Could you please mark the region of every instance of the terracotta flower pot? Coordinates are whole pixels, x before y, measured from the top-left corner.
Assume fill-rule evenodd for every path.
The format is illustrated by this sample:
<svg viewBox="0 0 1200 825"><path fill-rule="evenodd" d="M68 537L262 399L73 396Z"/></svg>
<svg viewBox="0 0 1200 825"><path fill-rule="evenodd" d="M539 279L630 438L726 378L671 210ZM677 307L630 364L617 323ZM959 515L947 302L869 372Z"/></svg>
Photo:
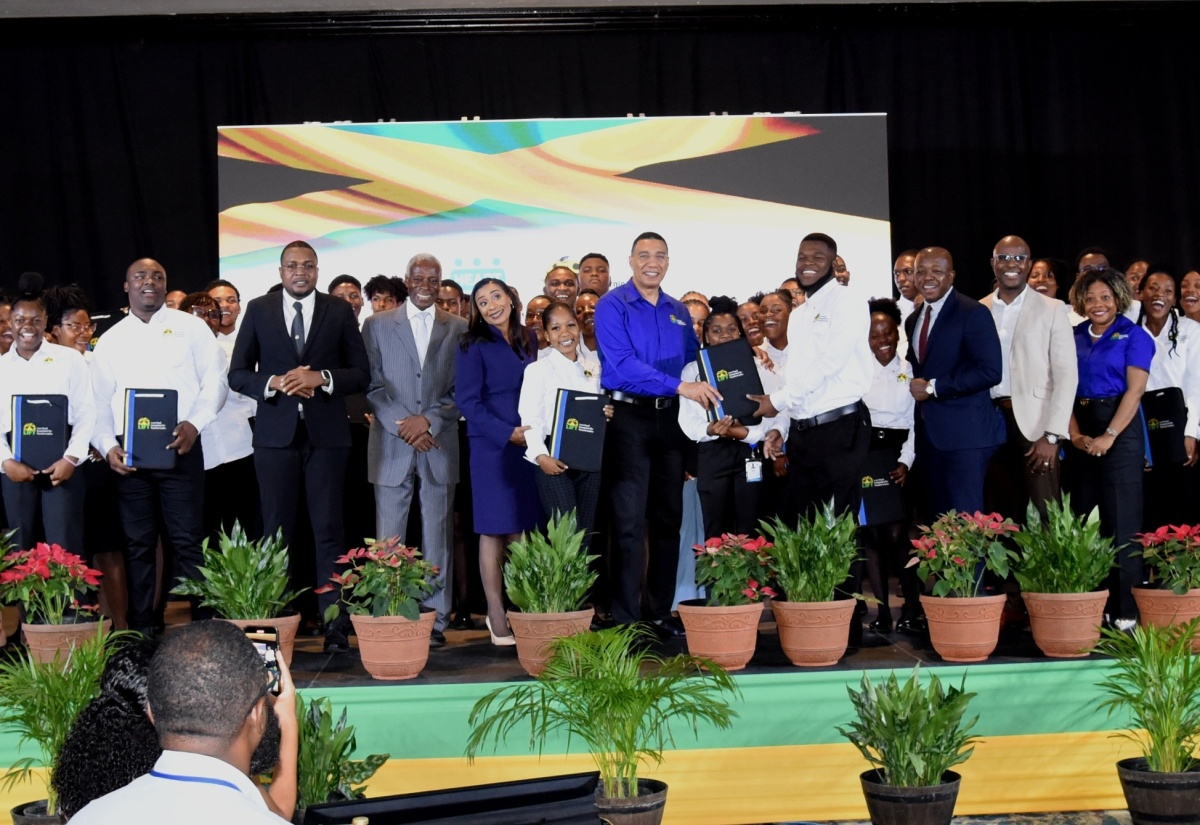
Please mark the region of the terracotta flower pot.
<svg viewBox="0 0 1200 825"><path fill-rule="evenodd" d="M1200 825L1200 769L1179 773L1152 772L1148 769L1145 759L1137 757L1122 760L1117 763L1117 770L1132 822L1136 825L1161 825L1166 822L1175 825Z"/></svg>
<svg viewBox="0 0 1200 825"><path fill-rule="evenodd" d="M936 652L946 661L968 663L985 661L994 650L998 641L1001 617L1007 597L1002 594L995 596L967 597L938 597L923 595L919 597L926 614L931 642Z"/></svg>
<svg viewBox="0 0 1200 825"><path fill-rule="evenodd" d="M667 793L667 785L661 781L646 779L638 779L638 795L634 797L616 799L603 796L603 782L598 785L596 791L596 801L597 811L603 820L615 825L658 825L663 817Z"/></svg>
<svg viewBox="0 0 1200 825"><path fill-rule="evenodd" d="M44 663L52 662L56 657L65 660L69 651L75 646L97 635L100 625L100 620L95 621L56 625L28 623L22 624L22 631L31 656L35 662ZM111 630L111 620L104 618L105 631Z"/></svg>
<svg viewBox="0 0 1200 825"><path fill-rule="evenodd" d="M287 666L291 668L295 640L300 622L299 612L294 614L271 619L243 620L228 619L224 620L242 629L253 626L260 627L273 627L277 629L280 654Z"/></svg>
<svg viewBox="0 0 1200 825"><path fill-rule="evenodd" d="M794 602L771 600L771 608L775 617L781 646L785 654L794 665L808 667L835 665L844 655L848 645L850 622L854 612L856 601L853 597L826 602Z"/></svg>
<svg viewBox="0 0 1200 825"><path fill-rule="evenodd" d="M559 638L589 631L594 611L588 608L579 611L541 614L509 611L507 615L509 624L515 638L519 662L528 674L535 677L543 671L550 654L550 643Z"/></svg>
<svg viewBox="0 0 1200 825"><path fill-rule="evenodd" d="M678 605L679 616L685 628L688 650L692 655L709 659L729 671L742 670L754 655L756 645L758 626L764 607L761 603L730 606L707 606L700 600L691 600Z"/></svg>
<svg viewBox="0 0 1200 825"><path fill-rule="evenodd" d="M1075 658L1087 656L1099 640L1102 617L1108 594L1106 589L1087 593L1021 593L1028 612L1033 638L1040 650L1049 657L1062 658Z"/></svg>
<svg viewBox="0 0 1200 825"><path fill-rule="evenodd" d="M1200 589L1193 589L1182 595L1177 595L1168 589L1133 587L1132 591L1139 613L1141 623L1148 626L1167 627L1187 623L1200 614ZM1193 642L1193 652L1200 652L1200 634Z"/></svg>
<svg viewBox="0 0 1200 825"><path fill-rule="evenodd" d="M350 618L356 634L362 664L372 678L383 680L403 680L415 678L426 665L429 654L429 643L436 617L436 611L423 609L418 620L414 621L400 616L376 617L352 614Z"/></svg>

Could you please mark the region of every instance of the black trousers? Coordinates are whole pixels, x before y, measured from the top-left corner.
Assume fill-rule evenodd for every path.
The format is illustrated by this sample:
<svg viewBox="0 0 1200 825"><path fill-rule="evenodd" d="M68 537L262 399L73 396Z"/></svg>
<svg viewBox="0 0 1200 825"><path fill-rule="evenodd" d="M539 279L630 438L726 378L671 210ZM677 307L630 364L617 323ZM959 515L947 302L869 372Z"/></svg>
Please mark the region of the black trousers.
<svg viewBox="0 0 1200 825"><path fill-rule="evenodd" d="M589 552L593 535L600 489L601 473L578 470L570 470L558 475L548 475L539 469L535 477L540 501L547 520L559 514L575 511L577 527L585 532L583 544L584 552Z"/></svg>
<svg viewBox="0 0 1200 825"><path fill-rule="evenodd" d="M723 438L698 444L697 489L701 503L705 538L711 538L727 533L752 535L758 532L758 518L763 481L748 482L746 476L746 460L751 452L750 444ZM763 460L762 474L773 472L771 463Z"/></svg>
<svg viewBox="0 0 1200 825"><path fill-rule="evenodd" d="M23 549L31 548L40 538L36 528L40 521L46 543L59 545L68 551L83 557L85 553L83 539L84 477L80 466L68 481L56 487L43 488L34 482L14 483L0 473L0 484L3 490L3 502L9 524L17 530L13 538L13 547Z"/></svg>
<svg viewBox="0 0 1200 825"><path fill-rule="evenodd" d="M614 402L615 411L606 433L606 467L612 467L611 506L614 544L612 617L619 625L647 619L660 620L669 616L673 602L682 516L682 499L685 437L679 427L675 402L665 409ZM648 602L643 612L643 578Z"/></svg>
<svg viewBox="0 0 1200 825"><path fill-rule="evenodd" d="M215 547L219 531L231 532L235 522L241 526L251 541L262 538L262 520L259 489L252 455L210 468L205 474L204 535L209 538L210 546Z"/></svg>
<svg viewBox="0 0 1200 825"><path fill-rule="evenodd" d="M127 541L128 622L131 629L149 634L154 620L154 598L156 582L156 553L160 532L160 523L173 550L174 567L170 582L194 578L201 561L201 544L203 539L204 475L201 439L197 438L189 453L177 456L175 466L168 470L140 469L127 476L118 476L116 482L119 510Z"/></svg>
<svg viewBox="0 0 1200 825"><path fill-rule="evenodd" d="M346 551L343 545L343 487L349 448L326 448L313 446L302 420L291 444L284 448L255 448L254 461L260 485L264 533L270 536L282 528L284 543L292 549L299 514L302 489L312 531L315 550L315 582L297 580L297 558L292 557L293 587L321 586L328 582L336 567L335 560ZM336 591L316 596L320 615L339 598L340 592Z"/></svg>
<svg viewBox="0 0 1200 825"><path fill-rule="evenodd" d="M1142 557L1132 555L1139 547L1131 540L1142 529L1143 511L1143 482L1145 455L1141 418L1135 416L1134 420L1120 433L1105 456L1095 457L1076 449L1069 450L1066 468L1072 509L1079 515L1085 515L1098 505L1102 535L1112 538L1117 551L1117 568L1110 574L1108 612L1114 617L1136 619L1137 612L1131 588L1144 582ZM1103 434L1114 416L1120 401L1118 397L1097 399L1077 399L1074 412L1081 434L1092 437Z"/></svg>
<svg viewBox="0 0 1200 825"><path fill-rule="evenodd" d="M838 513L850 510L857 513L860 501L861 468L869 448L871 423L867 407L860 403L857 410L825 424L800 430L793 421L787 445L790 510L783 518L793 523L801 513L814 512L832 499Z"/></svg>

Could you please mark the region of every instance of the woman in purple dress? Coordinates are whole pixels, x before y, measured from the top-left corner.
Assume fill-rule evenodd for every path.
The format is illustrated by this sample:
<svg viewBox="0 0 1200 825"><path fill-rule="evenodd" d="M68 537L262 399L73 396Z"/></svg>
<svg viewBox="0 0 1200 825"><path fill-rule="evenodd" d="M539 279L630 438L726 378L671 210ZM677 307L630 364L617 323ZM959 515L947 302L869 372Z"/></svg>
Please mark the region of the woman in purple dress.
<svg viewBox="0 0 1200 825"><path fill-rule="evenodd" d="M480 535L480 571L487 601L487 624L493 644L505 646L516 644L506 622L503 598L502 561L506 546L522 532L533 529L541 517L535 478L536 468L523 458L526 443L517 408L525 366L536 360L538 350L528 330L521 326L512 290L495 278L485 278L476 284L471 295L471 319L457 355L456 394L459 407L466 419L470 450L470 480L474 502L475 529Z"/></svg>

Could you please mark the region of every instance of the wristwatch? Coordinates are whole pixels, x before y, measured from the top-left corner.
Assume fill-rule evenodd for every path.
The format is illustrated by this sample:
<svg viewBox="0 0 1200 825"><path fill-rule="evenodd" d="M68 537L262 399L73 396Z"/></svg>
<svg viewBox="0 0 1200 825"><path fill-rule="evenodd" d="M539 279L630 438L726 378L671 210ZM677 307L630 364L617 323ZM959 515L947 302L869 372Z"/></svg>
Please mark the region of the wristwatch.
<svg viewBox="0 0 1200 825"><path fill-rule="evenodd" d="M1118 432L1111 428L1112 427L1107 427L1105 431L1108 435L1114 438L1118 437Z"/></svg>
<svg viewBox="0 0 1200 825"><path fill-rule="evenodd" d="M1048 443L1052 446L1057 445L1057 444L1061 437L1054 433L1049 432L1045 432L1044 437Z"/></svg>
<svg viewBox="0 0 1200 825"><path fill-rule="evenodd" d="M322 382L322 386L330 386L332 383L332 379L331 372L327 369L321 370Z"/></svg>

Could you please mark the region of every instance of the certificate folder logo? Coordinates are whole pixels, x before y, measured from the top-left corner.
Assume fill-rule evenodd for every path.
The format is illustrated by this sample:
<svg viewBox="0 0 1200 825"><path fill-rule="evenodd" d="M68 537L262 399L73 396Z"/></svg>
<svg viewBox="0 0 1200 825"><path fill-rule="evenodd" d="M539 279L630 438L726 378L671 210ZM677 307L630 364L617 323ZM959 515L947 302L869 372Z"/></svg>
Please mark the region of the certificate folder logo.
<svg viewBox="0 0 1200 825"><path fill-rule="evenodd" d="M149 418L145 417L142 417L137 420L137 430L151 430L151 422Z"/></svg>
<svg viewBox="0 0 1200 825"><path fill-rule="evenodd" d="M565 423L565 429L574 431L579 429L579 423L577 419L573 418L568 418Z"/></svg>
<svg viewBox="0 0 1200 825"><path fill-rule="evenodd" d="M25 436L32 436L37 434L37 425L29 421L22 426L22 434Z"/></svg>

